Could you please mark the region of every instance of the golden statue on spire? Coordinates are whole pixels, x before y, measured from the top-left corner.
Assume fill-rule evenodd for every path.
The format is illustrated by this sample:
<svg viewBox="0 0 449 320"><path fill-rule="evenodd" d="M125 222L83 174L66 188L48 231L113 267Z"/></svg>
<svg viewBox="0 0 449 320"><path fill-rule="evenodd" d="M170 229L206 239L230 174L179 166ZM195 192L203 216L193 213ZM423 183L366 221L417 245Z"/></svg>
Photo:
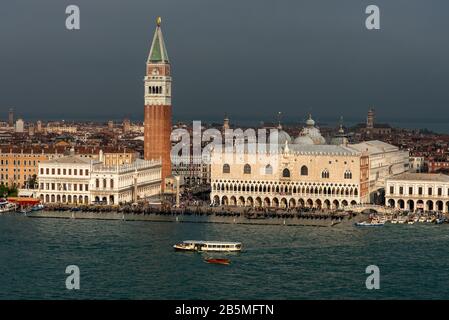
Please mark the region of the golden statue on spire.
<svg viewBox="0 0 449 320"><path fill-rule="evenodd" d="M156 21L158 28L161 24L161 17L160 16L156 18L158 19Z"/></svg>

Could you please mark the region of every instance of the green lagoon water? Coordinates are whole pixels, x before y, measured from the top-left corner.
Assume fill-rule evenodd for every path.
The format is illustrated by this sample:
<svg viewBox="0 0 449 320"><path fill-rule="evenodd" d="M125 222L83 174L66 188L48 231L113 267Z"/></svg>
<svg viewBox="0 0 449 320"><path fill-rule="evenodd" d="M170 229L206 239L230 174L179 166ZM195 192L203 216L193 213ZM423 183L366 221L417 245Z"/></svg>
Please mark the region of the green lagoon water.
<svg viewBox="0 0 449 320"><path fill-rule="evenodd" d="M449 225L388 225L378 228L357 228L352 226L329 228L309 227L143 222L49 219L33 219L20 216L0 216L0 299L344 299L449 299ZM203 254L174 252L172 248L173 243L188 239L242 241L246 250L239 254L227 255L233 261L230 266L204 264ZM369 290L365 288L366 266L375 264L381 269L380 290ZM81 273L81 290L67 290L65 268L69 265L78 265Z"/></svg>

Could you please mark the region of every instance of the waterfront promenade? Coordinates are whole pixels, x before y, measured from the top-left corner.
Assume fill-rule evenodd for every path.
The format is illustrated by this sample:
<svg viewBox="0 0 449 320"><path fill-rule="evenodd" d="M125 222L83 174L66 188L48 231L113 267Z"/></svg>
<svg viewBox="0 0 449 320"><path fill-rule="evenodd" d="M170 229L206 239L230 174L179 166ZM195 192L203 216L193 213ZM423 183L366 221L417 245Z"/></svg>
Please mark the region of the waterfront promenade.
<svg viewBox="0 0 449 320"><path fill-rule="evenodd" d="M336 212L312 210L298 211L288 211L279 209L263 210L258 210L241 207L228 207L188 206L184 208L175 208L156 206L128 206L124 207L102 206L86 206L78 207L60 206L50 206L42 211L35 211L27 214L28 217L37 218L93 219L106 220L147 221L167 222L210 223L243 224L286 225L332 227L356 222L362 220L365 215L351 212L337 211Z"/></svg>

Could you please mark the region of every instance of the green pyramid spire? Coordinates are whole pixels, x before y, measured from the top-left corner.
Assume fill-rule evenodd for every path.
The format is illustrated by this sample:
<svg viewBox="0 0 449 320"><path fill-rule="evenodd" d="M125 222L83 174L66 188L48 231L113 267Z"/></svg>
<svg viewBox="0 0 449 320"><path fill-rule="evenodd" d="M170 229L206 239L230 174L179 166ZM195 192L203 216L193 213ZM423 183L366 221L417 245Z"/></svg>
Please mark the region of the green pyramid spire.
<svg viewBox="0 0 449 320"><path fill-rule="evenodd" d="M160 25L161 25L161 21L160 17L158 17L157 22L157 26L154 35L149 55L148 60L148 62L155 63L161 62L165 63L169 63L169 60L164 41Z"/></svg>

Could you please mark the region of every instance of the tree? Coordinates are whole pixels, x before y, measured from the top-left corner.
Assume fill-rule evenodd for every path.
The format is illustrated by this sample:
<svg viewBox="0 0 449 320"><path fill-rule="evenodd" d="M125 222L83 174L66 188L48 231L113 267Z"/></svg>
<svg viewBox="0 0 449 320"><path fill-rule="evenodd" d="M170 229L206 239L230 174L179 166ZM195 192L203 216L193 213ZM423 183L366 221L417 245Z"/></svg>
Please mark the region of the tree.
<svg viewBox="0 0 449 320"><path fill-rule="evenodd" d="M33 175L28 177L28 178L25 184L27 188L32 189L34 189L37 183L37 178L36 174Z"/></svg>
<svg viewBox="0 0 449 320"><path fill-rule="evenodd" d="M14 197L18 195L18 191L16 186L14 186L10 188L2 183L1 182L0 189L0 196L3 197Z"/></svg>

